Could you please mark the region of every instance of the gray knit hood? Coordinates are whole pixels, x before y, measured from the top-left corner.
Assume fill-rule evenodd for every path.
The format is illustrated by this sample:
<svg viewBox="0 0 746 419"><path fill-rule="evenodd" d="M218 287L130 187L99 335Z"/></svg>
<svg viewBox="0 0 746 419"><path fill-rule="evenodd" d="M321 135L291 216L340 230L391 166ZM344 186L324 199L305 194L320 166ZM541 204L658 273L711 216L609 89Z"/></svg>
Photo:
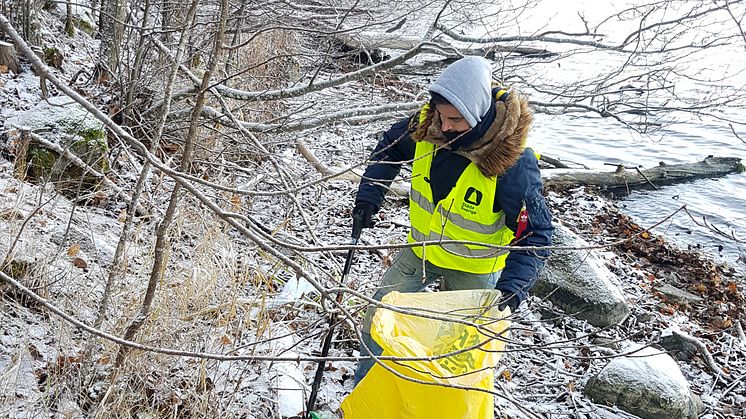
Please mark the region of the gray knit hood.
<svg viewBox="0 0 746 419"><path fill-rule="evenodd" d="M457 61L447 67L436 81L429 87L429 91L439 94L455 107L473 129L487 113L490 107L492 99L491 90L492 75L490 63L485 58L474 56L468 56Z"/></svg>

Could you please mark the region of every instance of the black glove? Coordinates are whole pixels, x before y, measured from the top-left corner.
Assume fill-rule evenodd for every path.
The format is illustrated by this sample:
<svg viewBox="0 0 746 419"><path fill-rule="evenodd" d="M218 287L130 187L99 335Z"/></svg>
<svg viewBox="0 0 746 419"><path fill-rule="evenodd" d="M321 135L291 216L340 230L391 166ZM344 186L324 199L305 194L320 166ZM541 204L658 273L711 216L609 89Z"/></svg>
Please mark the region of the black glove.
<svg viewBox="0 0 746 419"><path fill-rule="evenodd" d="M360 229L374 227L375 223L373 216L377 213L378 209L374 204L365 201L356 203L354 208L352 212L353 222L353 231L357 225Z"/></svg>
<svg viewBox="0 0 746 419"><path fill-rule="evenodd" d="M516 311L520 303L518 299L515 294L503 291L502 297L498 305L498 309L501 311L508 307L509 307L512 314Z"/></svg>

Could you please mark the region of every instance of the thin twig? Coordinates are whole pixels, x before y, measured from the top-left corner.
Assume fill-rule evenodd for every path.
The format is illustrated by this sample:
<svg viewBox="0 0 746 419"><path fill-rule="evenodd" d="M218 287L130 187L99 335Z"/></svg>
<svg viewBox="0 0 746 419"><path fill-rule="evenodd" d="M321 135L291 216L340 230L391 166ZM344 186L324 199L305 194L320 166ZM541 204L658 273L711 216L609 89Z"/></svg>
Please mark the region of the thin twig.
<svg viewBox="0 0 746 419"><path fill-rule="evenodd" d="M639 167L635 166L636 171L652 186L655 190L660 190L656 185L652 183L648 177L641 171Z"/></svg>

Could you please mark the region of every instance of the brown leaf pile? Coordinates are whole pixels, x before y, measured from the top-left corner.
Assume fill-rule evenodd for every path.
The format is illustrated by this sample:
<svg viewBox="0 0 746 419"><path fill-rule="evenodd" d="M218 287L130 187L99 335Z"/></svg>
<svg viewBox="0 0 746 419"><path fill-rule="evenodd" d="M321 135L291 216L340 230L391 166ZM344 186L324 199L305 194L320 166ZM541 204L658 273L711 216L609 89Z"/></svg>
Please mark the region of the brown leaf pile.
<svg viewBox="0 0 746 419"><path fill-rule="evenodd" d="M700 314L696 316L699 320L718 330L729 328L743 311L744 295L736 280L736 271L731 267L717 264L701 252L680 249L668 242L663 237L650 233L635 223L626 215L621 213L614 207L606 206L595 217L596 222L604 227L606 234L611 234L615 239L634 238L612 249L616 252L635 262L634 266L643 270L655 281L655 272L665 271L670 272L676 283L671 284L704 298L703 302L694 307ZM669 311L683 308L670 305L665 307Z"/></svg>

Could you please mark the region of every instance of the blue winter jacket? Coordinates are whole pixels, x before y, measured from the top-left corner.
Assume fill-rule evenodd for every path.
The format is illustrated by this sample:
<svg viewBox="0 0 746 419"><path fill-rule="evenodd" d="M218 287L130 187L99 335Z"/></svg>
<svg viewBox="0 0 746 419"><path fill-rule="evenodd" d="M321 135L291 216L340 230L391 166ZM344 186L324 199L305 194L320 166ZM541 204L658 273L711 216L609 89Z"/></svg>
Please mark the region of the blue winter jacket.
<svg viewBox="0 0 746 419"><path fill-rule="evenodd" d="M537 160L532 150L527 148L523 152L517 162L499 178L493 211L505 210L507 226L514 232L517 230L519 214L524 201L528 212L529 221L526 229L515 245L538 247L550 245L553 228L550 214L542 193L542 184ZM410 137L410 117L395 123L383 136L377 145L371 157L371 163L366 169L357 194L356 203L370 203L379 211L387 190L394 178L398 175L403 163L411 162L415 154L415 143ZM514 294L517 298L511 302L511 308L515 309L525 297L535 282L549 254L547 250L531 251L515 250L510 252L495 288L509 295ZM446 196L470 162L467 158L442 148L434 157L431 168L430 183L433 189L433 198L436 203Z"/></svg>

